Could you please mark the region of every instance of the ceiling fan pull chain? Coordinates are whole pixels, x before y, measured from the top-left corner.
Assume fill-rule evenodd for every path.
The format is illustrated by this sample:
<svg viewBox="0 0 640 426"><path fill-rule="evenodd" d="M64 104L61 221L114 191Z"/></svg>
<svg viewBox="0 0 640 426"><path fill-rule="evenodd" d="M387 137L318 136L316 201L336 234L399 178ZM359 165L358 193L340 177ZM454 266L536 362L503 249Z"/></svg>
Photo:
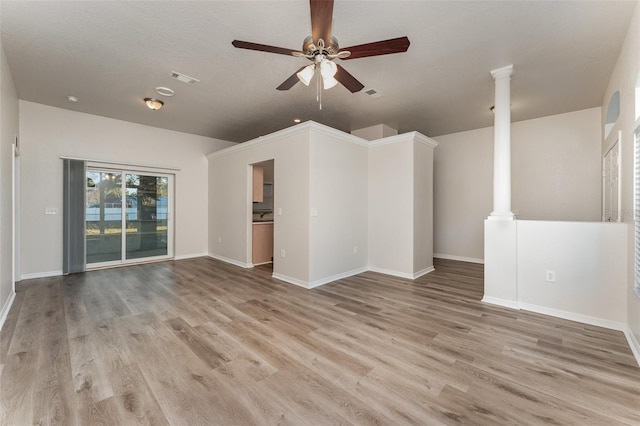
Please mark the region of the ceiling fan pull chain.
<svg viewBox="0 0 640 426"><path fill-rule="evenodd" d="M316 75L316 100L320 105L320 110L321 108L321 98L320 81L320 77ZM315 69L317 70L317 65Z"/></svg>

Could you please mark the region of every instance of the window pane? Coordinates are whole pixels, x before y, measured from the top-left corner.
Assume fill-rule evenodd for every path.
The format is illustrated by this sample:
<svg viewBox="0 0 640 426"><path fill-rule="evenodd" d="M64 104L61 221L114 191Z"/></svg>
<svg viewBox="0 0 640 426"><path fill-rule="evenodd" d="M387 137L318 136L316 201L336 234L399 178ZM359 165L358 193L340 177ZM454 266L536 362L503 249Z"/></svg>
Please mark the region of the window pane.
<svg viewBox="0 0 640 426"><path fill-rule="evenodd" d="M126 259L133 259L147 257L168 255L167 237L168 233L167 219L168 205L168 178L166 177L126 174Z"/></svg>
<svg viewBox="0 0 640 426"><path fill-rule="evenodd" d="M88 264L121 260L122 256L122 175L118 172L88 171L87 176L86 199L86 241L87 249L86 260Z"/></svg>

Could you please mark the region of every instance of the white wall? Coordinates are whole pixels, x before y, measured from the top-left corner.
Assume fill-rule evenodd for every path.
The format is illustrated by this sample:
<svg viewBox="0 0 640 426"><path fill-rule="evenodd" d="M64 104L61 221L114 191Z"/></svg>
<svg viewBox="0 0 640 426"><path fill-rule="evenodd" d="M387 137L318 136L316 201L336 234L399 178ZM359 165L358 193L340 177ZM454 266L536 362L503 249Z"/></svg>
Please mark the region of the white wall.
<svg viewBox="0 0 640 426"><path fill-rule="evenodd" d="M601 170L602 160L600 156L600 107L514 123L512 129L512 206L519 211L518 219L531 220L581 221L601 221Z"/></svg>
<svg viewBox="0 0 640 426"><path fill-rule="evenodd" d="M372 141L369 148L368 201L369 229L369 268L374 271L413 279L433 269L433 149L437 146L437 142L416 132L411 132Z"/></svg>
<svg viewBox="0 0 640 426"><path fill-rule="evenodd" d="M512 123L512 207L519 212L518 219L584 221L599 221L601 206L600 107L520 122ZM434 165L434 249L436 256L471 261L482 262L484 258L484 221L492 210L493 154L493 127L435 137L440 144L435 152Z"/></svg>
<svg viewBox="0 0 640 426"><path fill-rule="evenodd" d="M413 138L406 138L395 143L372 146L369 151L368 167L369 171L368 186L369 198L368 202L369 222L369 264L372 270L387 273L404 275L409 276L413 274L413 198L414 194L413 183Z"/></svg>
<svg viewBox="0 0 640 426"><path fill-rule="evenodd" d="M485 231L484 245L485 249L484 282L484 290L483 301L517 309L517 221L511 220L493 220L489 218L484 221Z"/></svg>
<svg viewBox="0 0 640 426"><path fill-rule="evenodd" d="M10 303L13 299L13 184L13 161L14 155L13 146L18 130L19 121L18 116L18 98L6 57L0 39L0 179L1 183L0 188L0 328L5 319Z"/></svg>
<svg viewBox="0 0 640 426"><path fill-rule="evenodd" d="M371 141L393 136L398 134L397 130L385 124L376 125L360 129L354 130L350 133L361 138Z"/></svg>
<svg viewBox="0 0 640 426"><path fill-rule="evenodd" d="M626 302L626 274L627 266L626 247L628 226L624 224L593 222L573 222L527 221L517 220L517 298L519 307L526 309L616 329L623 330L627 321ZM555 282L546 282L546 271L554 271Z"/></svg>
<svg viewBox="0 0 640 426"><path fill-rule="evenodd" d="M447 135L434 138L440 143L434 155L434 251L436 256L481 262L484 258L484 243L483 222L492 210L493 170L493 127Z"/></svg>
<svg viewBox="0 0 640 426"><path fill-rule="evenodd" d="M419 275L424 272L433 270L433 168L434 146L429 146L426 140L425 142L414 142L413 151L413 172L414 170L413 189L414 210L413 219L413 271L414 275Z"/></svg>
<svg viewBox="0 0 640 426"><path fill-rule="evenodd" d="M314 132L310 134L310 182L309 205L311 209L316 209L319 215L310 217L309 241L310 245L310 263L309 278L312 287L317 282L326 282L327 277L338 277L344 274L350 275L366 270L368 256L367 252L368 240L367 180L368 174L368 147L351 136L334 132L330 134Z"/></svg>
<svg viewBox="0 0 640 426"><path fill-rule="evenodd" d="M67 156L120 163L132 163L165 167L177 167L175 183L175 258L203 255L207 253L207 153L235 144L228 142L81 113L24 101L20 102L21 172L21 266L23 277L29 277L60 274L62 266L62 215L45 215L45 207L55 207L62 213L62 161L59 156Z"/></svg>
<svg viewBox="0 0 640 426"><path fill-rule="evenodd" d="M622 192L621 196L622 208L622 220L628 224L627 255L629 259L626 278L627 310L628 323L630 330L629 336L632 340L638 361L640 364L640 299L633 290L634 274L633 268L634 248L633 221L633 165L634 161L633 136L635 130L640 124L640 120L635 119L635 89L640 73L640 2L636 2L635 10L626 37L603 99L601 121L604 125L609 100L614 92L620 91L620 116L610 132L610 137L601 144L602 155L607 152L619 131L622 131L621 151Z"/></svg>
<svg viewBox="0 0 640 426"><path fill-rule="evenodd" d="M431 197L433 148L438 144L416 133L393 136L369 143L359 138L310 121L261 138L209 155L209 201L210 205L209 248L211 256L245 267L251 267L251 210L249 165L274 158L275 171L274 232L274 277L308 288L319 285L369 269L411 278L418 272L424 273L432 270L432 229L431 200L415 199ZM283 248L287 254L284 258L279 255ZM420 168L420 173L414 173L414 168ZM413 221L416 212L421 216Z"/></svg>
<svg viewBox="0 0 640 426"><path fill-rule="evenodd" d="M274 159L274 211L274 274L283 279L307 287L309 280L309 134L310 123L303 124L209 155L209 255L245 267L251 266L251 183L250 164ZM285 258L280 256L281 250L285 250Z"/></svg>

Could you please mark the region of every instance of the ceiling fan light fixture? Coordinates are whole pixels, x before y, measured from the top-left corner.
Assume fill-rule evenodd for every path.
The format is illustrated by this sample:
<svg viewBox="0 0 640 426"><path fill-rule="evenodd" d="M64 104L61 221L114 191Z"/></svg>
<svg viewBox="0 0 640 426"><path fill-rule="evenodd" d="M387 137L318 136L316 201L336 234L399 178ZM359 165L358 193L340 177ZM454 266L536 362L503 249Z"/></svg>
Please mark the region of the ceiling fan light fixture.
<svg viewBox="0 0 640 426"><path fill-rule="evenodd" d="M343 68L330 63L335 59L354 59L406 52L410 45L409 38L405 36L352 46L340 50L338 41L332 34L334 0L310 0L311 35L304 39L301 51L292 49L239 40L233 40L232 45L238 48L305 58L313 62L319 74L331 77L337 76L340 83L352 93L356 93L363 89L364 85ZM276 88L278 90L289 90L299 81L308 86L312 77L311 70L301 68ZM316 86L319 87L322 83L318 77ZM333 82L329 79L325 85L328 86ZM317 95L319 100L319 91Z"/></svg>
<svg viewBox="0 0 640 426"><path fill-rule="evenodd" d="M144 98L144 101L147 107L152 110L158 110L163 107L164 103L163 101L153 98Z"/></svg>
<svg viewBox="0 0 640 426"><path fill-rule="evenodd" d="M320 64L320 69L322 77L326 79L327 78L333 78L337 72L337 65L333 62L332 61L327 59L323 59Z"/></svg>
<svg viewBox="0 0 640 426"><path fill-rule="evenodd" d="M315 73L315 65L310 65L306 67L301 71L296 74L298 78L304 85L309 86L310 82L313 77Z"/></svg>
<svg viewBox="0 0 640 426"><path fill-rule="evenodd" d="M338 81L333 77L324 77L323 75L323 88L326 90L331 88L338 84Z"/></svg>

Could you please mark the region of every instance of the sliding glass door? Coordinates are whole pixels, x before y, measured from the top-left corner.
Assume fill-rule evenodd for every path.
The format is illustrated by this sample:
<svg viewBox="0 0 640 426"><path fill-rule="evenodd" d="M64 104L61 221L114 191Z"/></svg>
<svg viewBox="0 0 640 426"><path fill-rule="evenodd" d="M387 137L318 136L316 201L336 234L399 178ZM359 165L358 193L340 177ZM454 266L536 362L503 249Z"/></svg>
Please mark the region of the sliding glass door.
<svg viewBox="0 0 640 426"><path fill-rule="evenodd" d="M167 256L168 250L168 177L142 175L134 174L126 174L126 198L127 202L126 225L126 240L125 259L133 259L160 256Z"/></svg>
<svg viewBox="0 0 640 426"><path fill-rule="evenodd" d="M118 261L122 261L122 173L113 171L99 171L87 170L86 211L85 217L86 225L86 261L87 265L91 264Z"/></svg>
<svg viewBox="0 0 640 426"><path fill-rule="evenodd" d="M99 267L144 260L168 258L172 255L171 250L172 233L170 220L171 192L172 176L132 172L121 170L103 170L87 168L86 204L86 262L88 267Z"/></svg>

